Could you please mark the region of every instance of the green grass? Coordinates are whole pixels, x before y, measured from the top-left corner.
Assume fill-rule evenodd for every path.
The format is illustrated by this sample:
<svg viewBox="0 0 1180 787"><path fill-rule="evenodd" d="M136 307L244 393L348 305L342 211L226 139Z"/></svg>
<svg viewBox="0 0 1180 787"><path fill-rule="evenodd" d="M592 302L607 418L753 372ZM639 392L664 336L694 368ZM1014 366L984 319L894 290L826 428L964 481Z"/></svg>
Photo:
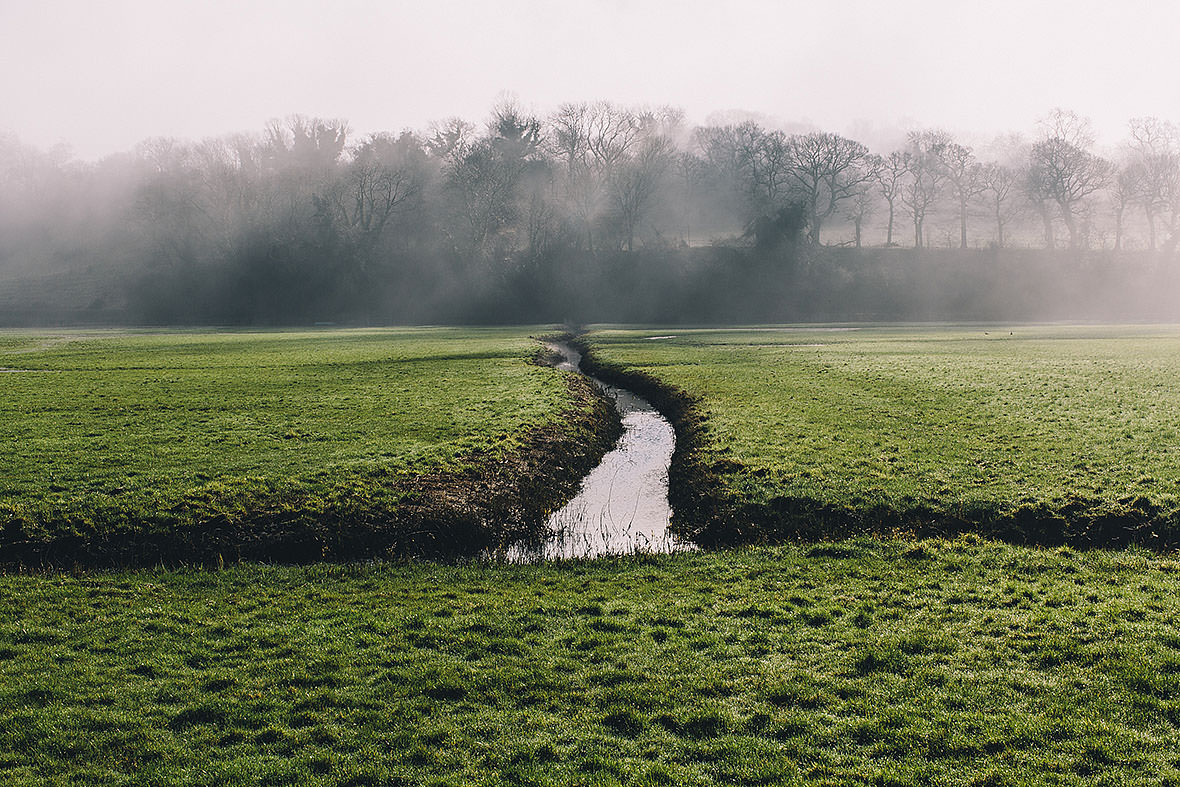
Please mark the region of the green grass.
<svg viewBox="0 0 1180 787"><path fill-rule="evenodd" d="M282 514L347 507L363 511L372 497L387 496L384 507L397 506L399 481L434 473L464 471L493 462L521 447L528 432L539 427L562 428L563 413L575 406L562 376L528 362L539 347L520 329L403 329L299 332L190 332L0 333L0 393L0 518L26 538L41 540L139 530L164 530L244 519L265 508Z"/></svg>
<svg viewBox="0 0 1180 787"><path fill-rule="evenodd" d="M799 510L814 518L858 519L865 527L903 525L909 520L1006 521L1008 526L1118 531L1122 526L1177 525L1180 481L1180 329L1138 327L975 327L969 328L598 331L588 337L599 360L649 375L690 395L706 425L699 461L719 477L725 493L752 517ZM646 336L675 333L674 339L649 340Z"/></svg>
<svg viewBox="0 0 1180 787"><path fill-rule="evenodd" d="M952 540L856 540L548 565L383 563L24 574L0 572L0 785L771 784L1180 784L1180 564L1173 553L1026 548L965 536ZM316 520L405 507L398 482L437 472L480 481L487 459L532 451L522 433L554 423L579 402L561 375L524 363L536 350L522 331L427 330L292 333L0 334L0 368L0 408L0 535L37 521L63 535L99 522L163 528L262 509ZM599 332L592 337L597 355L690 393L698 413L693 460L720 482L714 491L737 511L757 514L794 500L868 517L919 511L945 516L1031 511L1039 518L1132 509L1166 524L1176 506L1180 331L1132 328L980 329ZM585 443L594 430L583 422L562 433ZM506 461L500 472L521 477L536 470Z"/></svg>
<svg viewBox="0 0 1180 787"><path fill-rule="evenodd" d="M393 564L306 567L238 566L221 572L188 570L0 577L0 784L70 784L595 784L1175 784L1180 772L1180 563L1151 553L1048 551L969 540L904 542L870 540L540 566Z"/></svg>

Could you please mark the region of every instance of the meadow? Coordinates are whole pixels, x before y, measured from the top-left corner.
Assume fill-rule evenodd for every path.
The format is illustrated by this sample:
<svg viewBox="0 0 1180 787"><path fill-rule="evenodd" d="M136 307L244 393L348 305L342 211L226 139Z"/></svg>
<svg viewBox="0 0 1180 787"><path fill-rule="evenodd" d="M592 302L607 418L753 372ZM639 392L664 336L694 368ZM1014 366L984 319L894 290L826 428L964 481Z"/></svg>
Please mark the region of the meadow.
<svg viewBox="0 0 1180 787"><path fill-rule="evenodd" d="M392 530L429 529L429 519L475 518L462 527L477 531L492 518L521 519L520 507L546 508L576 484L577 471L596 462L606 410L577 380L531 363L540 346L519 329L433 329L293 331L289 332L127 332L0 334L0 526L0 556L5 562L70 561L205 560L246 556L303 559L370 551L392 545ZM416 521L398 524L407 511L418 511Z"/></svg>
<svg viewBox="0 0 1180 787"><path fill-rule="evenodd" d="M863 532L981 532L1014 540L1049 544L1118 545L1134 541L1170 548L1180 542L1180 334L1175 328L1087 326L895 328L826 327L743 330L596 331L586 338L598 362L681 411L680 433L688 438L681 461L694 466L674 477L673 500L696 517L681 524L709 540L847 536Z"/></svg>
<svg viewBox="0 0 1180 787"><path fill-rule="evenodd" d="M0 571L0 783L16 785L688 785L741 784L1180 785L1180 563L1169 549L1179 475L1175 464L1180 332L1159 328L962 328L596 331L587 338L601 371L637 382L678 424L678 456L670 474L680 526L704 542L789 541L678 554L525 565L453 558L522 527L521 506L546 510L609 443L612 423L583 380L532 364L539 347L524 330L420 329L262 333L121 332L0 334L0 398L4 473L0 499L7 570ZM1087 540L1101 523L1137 526L1126 538L1162 548L1084 549L1010 544L963 530L1040 543ZM429 552L399 538L443 514L451 524L428 535L460 546L445 560L341 560ZM10 557L39 537L41 563ZM171 549L175 560L145 560L145 548ZM98 569L123 557L138 568Z"/></svg>
<svg viewBox="0 0 1180 787"><path fill-rule="evenodd" d="M11 785L298 784L347 785L749 785L754 784L1139 785L1180 784L1180 563L1153 553L1035 549L965 538L915 542L870 540L539 565L391 563L287 567L252 564L225 569L0 576L0 782Z"/></svg>

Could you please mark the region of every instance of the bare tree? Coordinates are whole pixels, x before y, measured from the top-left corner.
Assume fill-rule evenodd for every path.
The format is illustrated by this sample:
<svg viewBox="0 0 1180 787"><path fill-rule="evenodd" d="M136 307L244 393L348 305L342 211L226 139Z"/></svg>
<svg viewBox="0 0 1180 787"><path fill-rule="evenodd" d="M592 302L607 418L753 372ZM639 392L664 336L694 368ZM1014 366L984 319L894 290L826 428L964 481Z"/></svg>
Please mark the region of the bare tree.
<svg viewBox="0 0 1180 787"><path fill-rule="evenodd" d="M622 240L628 252L633 251L636 228L674 161L675 147L670 138L653 128L642 140L629 155L614 168L611 179L611 191L615 207L619 216Z"/></svg>
<svg viewBox="0 0 1180 787"><path fill-rule="evenodd" d="M204 258L206 248L217 233L210 231L209 193L204 189L203 178L193 146L172 138L152 138L139 143L136 151L140 162L146 166L145 176L138 186L134 208L135 214L141 221L144 232L161 258L185 267L192 267Z"/></svg>
<svg viewBox="0 0 1180 787"><path fill-rule="evenodd" d="M1130 123L1131 131L1129 174L1134 180L1135 193L1134 200L1142 206L1148 223L1150 248L1154 250L1157 245L1157 225L1161 220L1169 233L1169 248L1175 245L1177 215L1180 204L1180 129L1171 123L1152 117L1134 118Z"/></svg>
<svg viewBox="0 0 1180 787"><path fill-rule="evenodd" d="M869 165L874 177L879 192L886 202L888 210L886 247L894 246L893 236L896 204L901 195L907 173L907 161L903 152L895 151L884 157L875 156Z"/></svg>
<svg viewBox="0 0 1180 787"><path fill-rule="evenodd" d="M854 244L857 249L862 248L862 231L864 222L874 214L877 205L873 190L868 182L858 184L855 192L848 202L848 206L845 214L847 218L853 222L854 232Z"/></svg>
<svg viewBox="0 0 1180 787"><path fill-rule="evenodd" d="M329 169L338 161L345 149L349 132L348 122L338 119L329 119L292 115L283 120L273 120L268 123L265 132L265 150L273 167L302 169L312 177Z"/></svg>
<svg viewBox="0 0 1180 787"><path fill-rule="evenodd" d="M791 184L791 169L793 165L788 139L781 131L766 131L751 120L734 126L707 127L697 131L696 142L705 161L720 178L727 183L742 203L742 212L748 222L772 214L787 203Z"/></svg>
<svg viewBox="0 0 1180 787"><path fill-rule="evenodd" d="M332 188L323 199L321 209L328 213L346 247L357 259L359 265L364 266L391 218L408 202L420 193L425 175L424 155L418 140L411 134L405 133L398 137L386 134L374 134L351 150L351 159Z"/></svg>
<svg viewBox="0 0 1180 787"><path fill-rule="evenodd" d="M497 106L489 123L487 136L470 141L464 138L465 127L453 124L445 135L436 134L431 146L446 153L444 172L453 208L468 228L466 241L485 254L513 249L515 224L521 212L521 185L527 172L540 162L541 121L526 115L510 102Z"/></svg>
<svg viewBox="0 0 1180 787"><path fill-rule="evenodd" d="M853 197L861 185L872 180L872 172L867 165L868 151L863 144L833 133L812 133L788 137L786 142L790 163L789 173L793 192L807 210L809 221L809 240L818 246L823 222L835 213L840 203Z"/></svg>
<svg viewBox="0 0 1180 787"><path fill-rule="evenodd" d="M555 158L559 173L558 179L564 198L564 207L577 227L577 236L593 250L593 223L598 213L602 185L594 170L592 154L589 145L590 130L589 125L590 105L583 103L568 103L563 105L549 118L550 132L547 136L551 155Z"/></svg>
<svg viewBox="0 0 1180 787"><path fill-rule="evenodd" d="M1105 186L1112 169L1110 163L1086 150L1093 140L1088 122L1071 112L1055 110L1044 123L1044 137L1032 146L1028 175L1030 193L1044 211L1050 202L1056 206L1069 233L1069 244L1071 249L1079 248L1081 237L1077 220L1082 216L1087 198ZM1044 215L1048 229L1050 215L1045 211Z"/></svg>
<svg viewBox="0 0 1180 787"><path fill-rule="evenodd" d="M1112 179L1110 191L1112 203L1112 210L1115 220L1115 230L1114 249L1119 252L1122 248L1123 242L1126 210L1133 203L1137 201L1141 193L1141 177L1139 169L1134 162L1125 162L1117 167ZM1154 224L1151 224L1151 248L1155 249L1155 241Z"/></svg>
<svg viewBox="0 0 1180 787"><path fill-rule="evenodd" d="M980 174L982 189L981 193L985 196L996 227L996 245L1002 248L1005 244L1005 227L1020 214L1021 204L1019 189L1020 175L1016 170L999 163L991 162L982 166Z"/></svg>
<svg viewBox="0 0 1180 787"><path fill-rule="evenodd" d="M744 123L737 126L706 126L696 128L693 133L693 146L699 154L704 165L734 188L735 192L740 192L739 183L741 179L743 136L760 133L759 127L753 123Z"/></svg>
<svg viewBox="0 0 1180 787"><path fill-rule="evenodd" d="M578 227L578 233L589 251L593 251L595 224L602 217L608 201L610 183L618 166L630 152L640 136L641 124L635 113L606 102L563 104L550 119L551 132L550 139L551 151L560 166L560 183L565 194L567 207Z"/></svg>
<svg viewBox="0 0 1180 787"><path fill-rule="evenodd" d="M943 131L910 132L903 156L906 168L906 177L901 190L901 202L908 208L914 227L915 248L922 248L924 244L924 222L929 209L937 200L945 184L945 173L938 155L939 150L949 142L949 136Z"/></svg>
<svg viewBox="0 0 1180 787"><path fill-rule="evenodd" d="M699 211L697 196L708 181L708 175L705 162L689 151L681 151L675 156L674 167L677 196L673 204L679 208L678 220L682 241L686 244L691 243L694 220Z"/></svg>
<svg viewBox="0 0 1180 787"><path fill-rule="evenodd" d="M744 169L747 174L752 201L761 214L769 214L785 205L793 188L795 160L793 147L789 139L782 131L774 130L760 133L748 139L752 144L742 151Z"/></svg>
<svg viewBox="0 0 1180 787"><path fill-rule="evenodd" d="M448 191L452 196L452 203L461 220L466 223L468 240L477 248L484 248L497 229L509 222L513 190L520 169L513 169L497 158L496 151L490 140L482 139L475 142L462 158L446 169Z"/></svg>
<svg viewBox="0 0 1180 787"><path fill-rule="evenodd" d="M430 154L446 165L453 165L463 157L475 140L475 126L468 122L459 118L451 118L439 123L432 124L425 145Z"/></svg>
<svg viewBox="0 0 1180 787"><path fill-rule="evenodd" d="M944 171L947 185L957 204L960 223L960 249L967 249L967 227L968 207L972 199L981 194L985 187L982 176L982 167L976 160L971 148L948 140L947 144L939 145L934 151Z"/></svg>

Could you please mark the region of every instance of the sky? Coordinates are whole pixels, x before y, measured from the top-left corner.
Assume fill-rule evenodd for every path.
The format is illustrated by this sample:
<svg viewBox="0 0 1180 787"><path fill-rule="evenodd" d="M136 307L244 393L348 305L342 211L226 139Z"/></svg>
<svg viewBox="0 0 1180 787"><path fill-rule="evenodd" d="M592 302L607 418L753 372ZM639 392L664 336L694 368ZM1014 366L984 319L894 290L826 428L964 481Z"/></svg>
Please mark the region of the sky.
<svg viewBox="0 0 1180 787"><path fill-rule="evenodd" d="M1091 117L1101 143L1114 144L1124 136L1129 118L1152 115L1180 122L1180 82L1174 32L1180 29L1180 4L1167 0L810 0L681 0L432 0L425 2L350 0L0 0L0 128L39 148L65 143L79 159L93 159L131 148L143 138L162 136L195 139L263 128L269 119L298 114L347 119L355 133L420 129L452 115L481 123L498 100L511 95L525 108L544 115L564 102L605 99L628 105L677 105L694 124L734 109L856 136L915 127L939 127L977 138L1013 131L1033 135L1037 120L1057 106Z"/></svg>

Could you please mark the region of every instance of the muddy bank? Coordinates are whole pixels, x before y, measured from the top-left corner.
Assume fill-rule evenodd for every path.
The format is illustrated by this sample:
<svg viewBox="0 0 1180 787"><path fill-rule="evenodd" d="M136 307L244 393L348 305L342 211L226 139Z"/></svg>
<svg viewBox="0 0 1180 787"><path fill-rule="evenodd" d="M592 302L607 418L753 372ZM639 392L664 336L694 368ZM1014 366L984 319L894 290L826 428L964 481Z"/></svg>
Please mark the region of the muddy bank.
<svg viewBox="0 0 1180 787"><path fill-rule="evenodd" d="M613 404L622 420L623 432L617 444L583 480L577 495L548 518L548 535L541 544L516 545L503 555L509 560L528 561L592 557L641 553L664 553L692 547L670 531L671 509L668 492L668 471L676 440L674 428L651 404L630 391L590 378ZM558 370L584 375L580 366L581 354L566 341L549 344Z"/></svg>
<svg viewBox="0 0 1180 787"><path fill-rule="evenodd" d="M680 538L704 546L739 542L746 536L745 529L740 527L726 490L717 475L703 460L707 425L697 406L697 399L691 395L641 372L606 362L597 357L587 343L579 338L569 342L581 355L581 368L587 373L607 383L633 391L655 407L672 425L675 435L675 445L668 472L668 494L672 510L670 530Z"/></svg>
<svg viewBox="0 0 1180 787"><path fill-rule="evenodd" d="M243 560L300 563L414 556L446 559L468 555L524 539L539 540L545 532L547 514L574 495L581 480L613 445L622 431L616 411L587 379L571 375L567 380L571 404L554 423L528 431L517 447L499 456L474 454L463 457L463 471L413 475L378 475L349 480L338 489L317 496L297 489L241 488L194 492L168 511L91 510L42 511L35 521L18 509L0 507L0 566L5 568L116 567L193 564L215 565Z"/></svg>

